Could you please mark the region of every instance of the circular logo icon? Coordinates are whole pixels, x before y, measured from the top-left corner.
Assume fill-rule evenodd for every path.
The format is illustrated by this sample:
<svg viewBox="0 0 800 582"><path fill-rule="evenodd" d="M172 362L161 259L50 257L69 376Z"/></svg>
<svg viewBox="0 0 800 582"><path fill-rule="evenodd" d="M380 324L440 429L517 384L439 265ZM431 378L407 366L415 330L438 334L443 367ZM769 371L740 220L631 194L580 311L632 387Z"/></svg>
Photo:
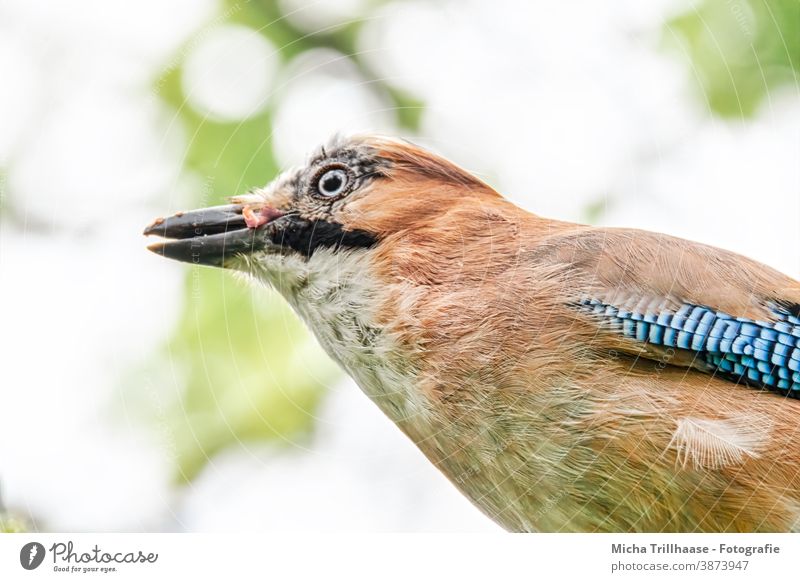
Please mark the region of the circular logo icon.
<svg viewBox="0 0 800 582"><path fill-rule="evenodd" d="M30 542L23 546L20 552L20 562L23 568L27 570L32 570L40 566L44 559L46 554L44 546L40 543L36 542Z"/></svg>

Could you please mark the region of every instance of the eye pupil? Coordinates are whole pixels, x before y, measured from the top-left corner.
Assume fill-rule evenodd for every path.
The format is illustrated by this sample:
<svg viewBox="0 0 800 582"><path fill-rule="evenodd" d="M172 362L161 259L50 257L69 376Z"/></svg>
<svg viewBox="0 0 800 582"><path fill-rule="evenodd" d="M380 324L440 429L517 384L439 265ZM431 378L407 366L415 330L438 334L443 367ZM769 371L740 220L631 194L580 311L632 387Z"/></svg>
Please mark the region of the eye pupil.
<svg viewBox="0 0 800 582"><path fill-rule="evenodd" d="M323 184L323 189L329 192L333 192L338 190L342 185L342 179L337 173L326 178Z"/></svg>
<svg viewBox="0 0 800 582"><path fill-rule="evenodd" d="M326 171L317 182L317 189L321 195L329 197L337 196L343 193L347 187L349 178L347 173L342 168L337 168Z"/></svg>

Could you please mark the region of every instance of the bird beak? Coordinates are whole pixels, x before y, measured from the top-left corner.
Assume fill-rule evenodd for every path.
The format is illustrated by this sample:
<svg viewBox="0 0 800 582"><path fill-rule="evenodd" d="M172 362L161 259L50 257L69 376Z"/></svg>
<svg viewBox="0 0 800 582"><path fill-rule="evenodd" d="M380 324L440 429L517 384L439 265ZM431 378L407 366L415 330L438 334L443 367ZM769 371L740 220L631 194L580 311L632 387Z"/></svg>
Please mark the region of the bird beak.
<svg viewBox="0 0 800 582"><path fill-rule="evenodd" d="M246 254L261 250L272 244L268 231L271 229L270 223L284 214L274 209L262 209L261 214L269 218L256 221L254 228L252 222L246 218L245 205L233 204L179 213L169 218L158 218L144 230L144 235L156 235L170 240L162 241L151 244L147 248L153 252L168 258L199 265L225 267L227 261L237 255Z"/></svg>

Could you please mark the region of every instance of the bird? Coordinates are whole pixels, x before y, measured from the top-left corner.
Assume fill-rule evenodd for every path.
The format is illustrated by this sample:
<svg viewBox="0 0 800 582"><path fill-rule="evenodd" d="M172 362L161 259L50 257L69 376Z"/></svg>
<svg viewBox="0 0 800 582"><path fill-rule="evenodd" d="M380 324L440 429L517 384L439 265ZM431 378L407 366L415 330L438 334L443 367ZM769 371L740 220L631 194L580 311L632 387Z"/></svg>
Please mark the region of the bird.
<svg viewBox="0 0 800 582"><path fill-rule="evenodd" d="M733 252L655 232L580 224L542 217L518 207L478 177L438 154L399 138L369 134L335 137L309 155L305 164L282 173L268 185L228 199L230 203L156 219L144 232L162 238L147 248L169 259L230 270L275 288L311 330L327 353L466 498L500 526L511 532L783 532L800 530L800 282L776 270Z"/></svg>

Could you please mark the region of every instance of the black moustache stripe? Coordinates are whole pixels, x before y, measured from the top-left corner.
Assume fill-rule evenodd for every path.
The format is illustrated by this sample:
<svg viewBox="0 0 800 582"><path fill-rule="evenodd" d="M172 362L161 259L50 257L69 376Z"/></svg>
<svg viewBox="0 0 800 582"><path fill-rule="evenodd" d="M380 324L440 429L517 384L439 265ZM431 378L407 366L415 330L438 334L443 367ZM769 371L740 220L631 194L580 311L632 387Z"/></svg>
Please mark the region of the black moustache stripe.
<svg viewBox="0 0 800 582"><path fill-rule="evenodd" d="M347 230L339 223L322 220L310 220L296 216L287 216L282 219L284 226L276 231L273 237L273 242L280 245L289 247L307 257L311 257L318 248L344 249L371 248L377 244L377 239L369 233L359 230Z"/></svg>

